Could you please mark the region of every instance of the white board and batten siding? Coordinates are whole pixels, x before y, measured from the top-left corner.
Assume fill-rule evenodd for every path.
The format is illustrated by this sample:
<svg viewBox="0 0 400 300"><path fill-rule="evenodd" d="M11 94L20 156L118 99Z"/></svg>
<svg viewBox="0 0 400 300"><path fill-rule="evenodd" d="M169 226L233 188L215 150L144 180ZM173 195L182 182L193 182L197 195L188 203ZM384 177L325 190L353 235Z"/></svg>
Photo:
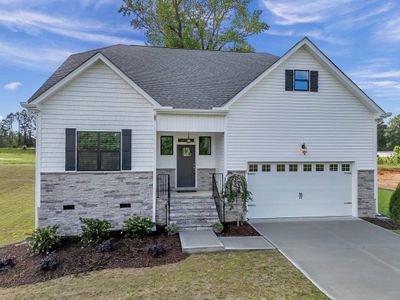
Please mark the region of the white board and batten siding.
<svg viewBox="0 0 400 300"><path fill-rule="evenodd" d="M41 123L41 172L65 172L65 128L75 128L79 131L120 131L124 129L132 129L132 171L154 171L154 152L155 130L153 106L106 65L102 62L98 62L89 68L83 73L47 99L40 105Z"/></svg>
<svg viewBox="0 0 400 300"><path fill-rule="evenodd" d="M285 162L320 161L330 162L339 161L354 162L357 170L375 169L376 151L373 147L376 127L372 113L321 64L305 48L301 48L232 104L226 120L227 124L227 170L246 170L248 162L279 161ZM285 91L285 69L319 70L319 92ZM300 150L302 143L306 144L308 151L306 155L302 154Z"/></svg>
<svg viewBox="0 0 400 300"><path fill-rule="evenodd" d="M225 115L217 115L195 114L167 114L157 113L157 130L160 131L183 132L225 132Z"/></svg>

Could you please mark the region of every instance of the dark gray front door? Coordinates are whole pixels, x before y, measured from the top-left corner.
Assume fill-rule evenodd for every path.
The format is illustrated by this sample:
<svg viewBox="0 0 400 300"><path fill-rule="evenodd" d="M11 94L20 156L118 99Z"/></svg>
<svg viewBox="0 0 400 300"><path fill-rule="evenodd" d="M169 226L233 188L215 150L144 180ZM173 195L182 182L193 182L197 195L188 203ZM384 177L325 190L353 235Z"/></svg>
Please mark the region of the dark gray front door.
<svg viewBox="0 0 400 300"><path fill-rule="evenodd" d="M177 187L195 187L195 145L178 145L177 148Z"/></svg>

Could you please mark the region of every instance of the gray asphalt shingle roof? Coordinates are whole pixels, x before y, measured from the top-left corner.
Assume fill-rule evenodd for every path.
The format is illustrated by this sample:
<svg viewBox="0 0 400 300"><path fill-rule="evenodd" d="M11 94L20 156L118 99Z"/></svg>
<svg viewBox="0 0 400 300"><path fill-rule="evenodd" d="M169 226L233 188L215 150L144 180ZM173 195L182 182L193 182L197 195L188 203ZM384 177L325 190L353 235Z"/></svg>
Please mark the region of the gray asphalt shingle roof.
<svg viewBox="0 0 400 300"><path fill-rule="evenodd" d="M118 45L71 55L35 93L27 102L31 102L57 83L97 53L101 53L108 59L128 77L140 87L162 106L171 106L175 108L194 109L209 109L222 106L249 84L280 58L266 53L247 53L178 49L155 47Z"/></svg>

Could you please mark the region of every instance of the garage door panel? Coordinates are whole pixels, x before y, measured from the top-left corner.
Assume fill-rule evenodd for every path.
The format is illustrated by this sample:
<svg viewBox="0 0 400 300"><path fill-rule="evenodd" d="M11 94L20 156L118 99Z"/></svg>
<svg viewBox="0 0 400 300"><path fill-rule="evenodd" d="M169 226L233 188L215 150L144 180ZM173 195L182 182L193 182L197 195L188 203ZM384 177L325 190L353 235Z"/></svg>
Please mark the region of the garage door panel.
<svg viewBox="0 0 400 300"><path fill-rule="evenodd" d="M351 203L352 192L351 173L338 171L329 171L329 163L324 163L325 167L323 172L316 172L314 163L312 172L302 172L302 163L298 163L298 172L289 172L288 163L286 165L285 172L276 172L276 164L270 163L271 167L271 172L253 172L248 174L249 188L253 195L253 201L249 202L248 218L304 217L331 216L342 216L351 215L352 206ZM257 170L262 170L261 166Z"/></svg>

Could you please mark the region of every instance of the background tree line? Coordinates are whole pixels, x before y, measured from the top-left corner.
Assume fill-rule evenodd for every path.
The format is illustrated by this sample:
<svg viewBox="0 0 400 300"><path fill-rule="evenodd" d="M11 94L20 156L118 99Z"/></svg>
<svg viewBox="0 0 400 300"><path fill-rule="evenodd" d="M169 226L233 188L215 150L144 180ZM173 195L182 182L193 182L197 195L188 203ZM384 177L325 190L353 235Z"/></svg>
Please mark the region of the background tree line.
<svg viewBox="0 0 400 300"><path fill-rule="evenodd" d="M400 146L400 115L398 115L389 120L388 124L382 123L378 124L378 151L393 151L396 146Z"/></svg>
<svg viewBox="0 0 400 300"><path fill-rule="evenodd" d="M14 113L9 113L0 123L0 147L22 147L20 146L35 147L36 125L36 118L35 114L29 113L24 109L22 111Z"/></svg>

